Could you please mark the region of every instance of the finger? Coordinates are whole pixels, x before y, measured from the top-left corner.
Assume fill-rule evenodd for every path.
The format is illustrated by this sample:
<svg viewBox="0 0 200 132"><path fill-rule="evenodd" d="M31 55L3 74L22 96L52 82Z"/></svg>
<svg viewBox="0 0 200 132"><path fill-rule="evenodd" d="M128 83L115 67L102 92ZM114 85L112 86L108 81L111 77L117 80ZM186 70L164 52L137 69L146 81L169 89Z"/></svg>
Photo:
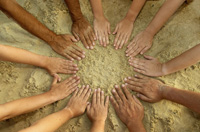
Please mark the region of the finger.
<svg viewBox="0 0 200 132"><path fill-rule="evenodd" d="M113 106L115 110L119 109L119 106L115 99L111 96L110 98L111 102L111 103Z"/></svg>
<svg viewBox="0 0 200 132"><path fill-rule="evenodd" d="M100 45L104 46L103 45L103 37L101 36L103 36L101 32L99 32L99 41Z"/></svg>
<svg viewBox="0 0 200 132"><path fill-rule="evenodd" d="M95 44L95 42L93 34L94 34L92 30L89 35L90 40L92 43L92 44L90 48L93 49Z"/></svg>
<svg viewBox="0 0 200 132"><path fill-rule="evenodd" d="M142 75L137 75L136 73L135 78L142 79L146 79L146 77Z"/></svg>
<svg viewBox="0 0 200 132"><path fill-rule="evenodd" d="M89 98L91 93L91 89L89 87L89 89L84 97L84 99L86 102Z"/></svg>
<svg viewBox="0 0 200 132"><path fill-rule="evenodd" d="M131 48L132 49L128 51L127 54L128 56L132 56L130 55L134 54L134 52L135 52L140 48L136 45L135 47ZM134 56L133 55L133 57L134 57Z"/></svg>
<svg viewBox="0 0 200 132"><path fill-rule="evenodd" d="M80 61L81 59L81 54L79 58L79 55L76 55L79 53L77 51L73 50L70 51L70 56L74 59Z"/></svg>
<svg viewBox="0 0 200 132"><path fill-rule="evenodd" d="M100 104L103 105L104 105L104 91L101 91L101 94L100 97L101 95L100 99L101 97Z"/></svg>
<svg viewBox="0 0 200 132"><path fill-rule="evenodd" d="M114 36L118 31L119 26L117 25L113 33Z"/></svg>
<svg viewBox="0 0 200 132"><path fill-rule="evenodd" d="M81 94L81 97L84 98L89 89L89 85L86 85L86 86Z"/></svg>
<svg viewBox="0 0 200 132"><path fill-rule="evenodd" d="M72 47L82 55L79 57L85 58L85 52L80 48L76 45L72 45L74 46Z"/></svg>
<svg viewBox="0 0 200 132"><path fill-rule="evenodd" d="M85 88L85 85L83 85L82 88L81 87L77 95L78 96L80 97L82 93Z"/></svg>
<svg viewBox="0 0 200 132"><path fill-rule="evenodd" d="M144 82L139 81L141 82L135 81L132 80L132 81L127 80L126 82L127 86L128 84L134 86L142 87L143 83Z"/></svg>
<svg viewBox="0 0 200 132"><path fill-rule="evenodd" d="M146 70L135 68L134 67L134 71L135 71L142 74L146 75Z"/></svg>
<svg viewBox="0 0 200 132"><path fill-rule="evenodd" d="M88 101L87 109L87 113L89 113L91 106L91 105Z"/></svg>
<svg viewBox="0 0 200 132"><path fill-rule="evenodd" d="M120 45L119 43L119 48L120 50L123 46L125 42L126 36L125 35L120 39L122 39Z"/></svg>
<svg viewBox="0 0 200 132"><path fill-rule="evenodd" d="M151 47L146 46L148 47L146 47L140 51L140 54L144 55L143 54Z"/></svg>
<svg viewBox="0 0 200 132"><path fill-rule="evenodd" d="M91 33L94 40L95 40L96 42L97 38L94 33L93 31L92 33ZM94 47L95 43L95 41L93 45Z"/></svg>
<svg viewBox="0 0 200 132"><path fill-rule="evenodd" d="M131 100L132 98L131 94L127 89L124 84L122 84L122 88L128 100Z"/></svg>
<svg viewBox="0 0 200 132"><path fill-rule="evenodd" d="M74 93L72 97L76 97L78 93L79 89L77 88Z"/></svg>
<svg viewBox="0 0 200 132"><path fill-rule="evenodd" d="M85 34L85 39L87 43L87 44L91 50L92 48L93 50L93 45L89 35L88 33L86 36Z"/></svg>
<svg viewBox="0 0 200 132"><path fill-rule="evenodd" d="M77 41L79 41L79 37L77 33L73 31L72 32L72 33Z"/></svg>
<svg viewBox="0 0 200 132"><path fill-rule="evenodd" d="M57 84L58 80L57 76L56 78L55 76L52 83L52 85Z"/></svg>
<svg viewBox="0 0 200 132"><path fill-rule="evenodd" d="M118 85L116 85L115 88L119 96L124 103L126 100L127 100L124 94L121 89L120 89Z"/></svg>
<svg viewBox="0 0 200 132"><path fill-rule="evenodd" d="M152 60L157 59L151 56L144 55L145 58L149 60Z"/></svg>
<svg viewBox="0 0 200 132"><path fill-rule="evenodd" d="M95 100L97 100L96 95L97 97L97 90L96 88L93 94L92 104L93 106L96 105L97 101Z"/></svg>
<svg viewBox="0 0 200 132"><path fill-rule="evenodd" d="M69 89L77 88L78 84L79 86L80 80L78 80L78 81L74 83L69 86Z"/></svg>
<svg viewBox="0 0 200 132"><path fill-rule="evenodd" d="M80 77L76 77L78 76L75 77L69 81L69 80L64 83L68 86L70 86L75 83L79 83L77 82L80 81Z"/></svg>
<svg viewBox="0 0 200 132"><path fill-rule="evenodd" d="M136 95L133 95L133 99L134 99L136 103L142 106L141 102L134 96Z"/></svg>
<svg viewBox="0 0 200 132"><path fill-rule="evenodd" d="M81 78L75 75L71 77L70 77L63 81L63 83L67 84L71 82L73 80L74 81L75 80L79 80Z"/></svg>
<svg viewBox="0 0 200 132"><path fill-rule="evenodd" d="M112 91L112 95L113 93L115 100L116 98L117 103L120 104L121 103L122 105L122 101L115 89L113 89Z"/></svg>
<svg viewBox="0 0 200 132"><path fill-rule="evenodd" d="M97 104L100 104L100 90L101 92L100 88L98 88L97 93Z"/></svg>
<svg viewBox="0 0 200 132"><path fill-rule="evenodd" d="M111 33L110 24L108 24L107 29L109 36Z"/></svg>
<svg viewBox="0 0 200 132"><path fill-rule="evenodd" d="M139 98L144 101L151 102L151 100L147 97L142 94L138 93L137 96Z"/></svg>
<svg viewBox="0 0 200 132"><path fill-rule="evenodd" d="M121 44L121 40L122 34L120 33L118 33L116 37L116 43L115 41L116 45L115 43L115 49L118 49L119 47L120 42Z"/></svg>
<svg viewBox="0 0 200 132"><path fill-rule="evenodd" d="M84 36L82 35L80 35L80 38L82 42L85 47L85 48L89 49L89 45L88 45Z"/></svg>
<svg viewBox="0 0 200 132"><path fill-rule="evenodd" d="M106 47L106 37L105 33L101 33L103 34L103 46Z"/></svg>
<svg viewBox="0 0 200 132"><path fill-rule="evenodd" d="M72 61L74 61L74 59L69 55L68 54L70 53L64 53L64 56L68 59Z"/></svg>
<svg viewBox="0 0 200 132"><path fill-rule="evenodd" d="M109 96L106 97L105 106L107 110L109 103Z"/></svg>
<svg viewBox="0 0 200 132"><path fill-rule="evenodd" d="M140 87L127 84L126 87L136 92L141 93L142 93L142 89Z"/></svg>
<svg viewBox="0 0 200 132"><path fill-rule="evenodd" d="M137 55L138 55L142 48L140 47L138 47L137 50L133 51L135 52L131 52L133 53L129 55L132 57L133 57Z"/></svg>
<svg viewBox="0 0 200 132"><path fill-rule="evenodd" d="M129 84L133 85L135 82L144 83L146 82L142 79L130 77L127 78L125 78L124 81Z"/></svg>
<svg viewBox="0 0 200 132"><path fill-rule="evenodd" d="M99 40L98 34L98 30L95 29L95 35L97 40Z"/></svg>
<svg viewBox="0 0 200 132"><path fill-rule="evenodd" d="M106 39L106 44L103 46L107 46L109 43L109 34L107 33L105 33Z"/></svg>

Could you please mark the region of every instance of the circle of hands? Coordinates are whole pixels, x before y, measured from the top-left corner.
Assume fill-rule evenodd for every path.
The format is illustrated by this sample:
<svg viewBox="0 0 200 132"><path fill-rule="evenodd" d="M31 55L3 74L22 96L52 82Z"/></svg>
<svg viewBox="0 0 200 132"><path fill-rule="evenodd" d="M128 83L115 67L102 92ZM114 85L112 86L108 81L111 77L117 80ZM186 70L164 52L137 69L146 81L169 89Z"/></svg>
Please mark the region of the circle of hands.
<svg viewBox="0 0 200 132"><path fill-rule="evenodd" d="M50 42L53 49L54 50L61 55L69 59L69 60L60 59L56 59L52 58L47 64L47 69L52 76L54 76L54 80L51 89L56 96L59 92L59 99L62 99L73 93L73 95L67 105L65 109L70 111L72 117L76 117L84 113L87 108L87 114L89 118L93 123L97 122L103 124L107 118L109 99L121 121L126 124L124 125L130 126L134 124L138 126L142 125L142 121L144 116L144 110L143 106L137 98L139 98L144 101L151 102L155 102L160 101L162 98L163 100L162 93L164 85L159 81L146 77L142 75L136 75L133 77L128 77L124 79L125 83L121 86L116 85L112 91L113 96L105 97L104 92L99 88L94 90L93 93L92 102L87 102L89 98L92 91L89 86L82 86L79 90L78 86L80 82L80 78L75 75L71 77L60 83L61 79L57 73L61 73L74 74L78 71L78 66L72 62L75 60L80 60L85 58L85 52L75 44L72 42L76 42L80 40L87 49L93 49L95 45L95 41L99 41L99 45L106 47L109 43L109 35L111 34L109 21L104 17L102 18L94 19L94 32L88 21L84 18L78 20L73 23L72 28L72 32L74 36L70 35L59 35L51 42ZM142 55L151 47L153 38L148 32L144 30L133 38L133 40L127 45L127 49L124 54L129 58L129 64L134 67L135 71L142 74L152 76L158 76L163 75L162 65L157 59L150 56L144 55L144 59L135 58L136 55L140 54ZM112 35L116 35L113 45L116 50L122 48L129 41L133 28L133 22L125 18L117 24L115 29ZM136 96L132 95L129 90L136 92Z"/></svg>

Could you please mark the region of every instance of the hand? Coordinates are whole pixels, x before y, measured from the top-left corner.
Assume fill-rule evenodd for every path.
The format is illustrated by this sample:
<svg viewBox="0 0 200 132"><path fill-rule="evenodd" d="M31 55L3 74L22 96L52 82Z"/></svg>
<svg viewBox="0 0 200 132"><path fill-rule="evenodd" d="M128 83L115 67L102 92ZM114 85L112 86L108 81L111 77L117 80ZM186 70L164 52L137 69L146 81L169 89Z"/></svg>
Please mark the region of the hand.
<svg viewBox="0 0 200 132"><path fill-rule="evenodd" d="M100 18L94 19L94 29L96 37L99 41L100 45L104 46L105 47L109 44L109 40L110 28L110 24L106 18L104 17Z"/></svg>
<svg viewBox="0 0 200 132"><path fill-rule="evenodd" d="M152 103L157 102L163 99L164 84L157 80L146 77L139 75L135 75L135 77L131 77L125 78L125 80L126 84L125 84L127 88L131 88L129 89L136 91L134 92L138 92L137 97L143 100L144 101L150 102Z"/></svg>
<svg viewBox="0 0 200 132"><path fill-rule="evenodd" d="M129 59L129 64L135 68L133 69L137 72L141 73L145 75L152 76L156 76L156 77L165 75L164 74L163 63L162 65L159 61L159 60L153 57L144 55L144 58L146 59L142 59L134 58Z"/></svg>
<svg viewBox="0 0 200 132"><path fill-rule="evenodd" d="M89 23L85 18L82 18L80 19L76 21L75 20L72 26L72 32L76 39L78 40L80 39L84 45L85 47L85 48L89 49L93 49L94 47L92 46L95 46L95 42L96 38L94 34L93 30Z"/></svg>
<svg viewBox="0 0 200 132"><path fill-rule="evenodd" d="M133 28L133 22L128 19L129 18L124 18L123 20L118 23L116 27L114 32L113 33L113 34L117 34L114 41L114 45L115 49L120 49L124 46L123 45L127 43L131 35Z"/></svg>
<svg viewBox="0 0 200 132"><path fill-rule="evenodd" d="M153 37L153 35L152 35L146 31L143 31L137 35L127 47L126 54L126 56L133 57L140 53L140 54L144 54L152 45Z"/></svg>
<svg viewBox="0 0 200 132"><path fill-rule="evenodd" d="M59 54L71 60L72 62L75 58L77 60L81 60L81 59L85 58L85 52L80 48L72 42L72 41L76 42L77 40L71 35L58 35L53 41L49 42L53 50L55 51Z"/></svg>
<svg viewBox="0 0 200 132"><path fill-rule="evenodd" d="M55 101L63 99L69 95L76 90L78 85L80 82L80 78L76 76L73 76L60 83L57 83L58 79L57 81L57 78L54 78L51 88L49 92L50 92L54 100L57 100Z"/></svg>
<svg viewBox="0 0 200 132"><path fill-rule="evenodd" d="M79 90L77 89L71 98L67 105L65 109L67 109L71 112L72 116L72 117L76 117L84 113L88 103L87 102L87 101L89 98L91 92L91 88L90 90L89 85L85 86L81 86L83 87Z"/></svg>
<svg viewBox="0 0 200 132"><path fill-rule="evenodd" d="M117 86L114 87L116 88L112 90L112 95L113 93L114 97L115 98L111 97L111 102L115 110L117 115L118 115L120 119L129 129L132 132L134 128L134 131L138 131L143 127L142 122L144 115L144 109L142 105L138 99L134 96L132 98L132 96L128 90L123 85L122 88L124 92L123 94L122 90ZM136 129L137 127L137 130Z"/></svg>
<svg viewBox="0 0 200 132"><path fill-rule="evenodd" d="M92 102L92 104L89 104L87 107L87 115L90 120L94 123L95 122L99 122L97 123L101 122L105 123L105 121L107 117L108 109L109 101L109 97L107 97L105 103L104 102L104 92L100 90L100 87L99 89L94 91Z"/></svg>
<svg viewBox="0 0 200 132"><path fill-rule="evenodd" d="M60 80L61 82L61 78L60 78L57 73L73 74L75 74L78 70L78 68L76 64L75 64L71 61L66 60L59 58L50 57L46 57L46 60L45 67L51 75L57 78L59 82Z"/></svg>

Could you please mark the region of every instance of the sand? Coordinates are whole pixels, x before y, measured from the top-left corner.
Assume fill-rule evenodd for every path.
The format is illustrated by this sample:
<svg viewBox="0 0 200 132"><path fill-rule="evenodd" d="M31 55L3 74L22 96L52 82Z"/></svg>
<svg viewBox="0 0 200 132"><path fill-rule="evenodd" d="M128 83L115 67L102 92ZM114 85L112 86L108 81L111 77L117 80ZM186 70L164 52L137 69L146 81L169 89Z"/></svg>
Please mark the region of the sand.
<svg viewBox="0 0 200 132"><path fill-rule="evenodd" d="M158 58L163 62L167 61L196 45L200 42L200 0L195 0L189 5L184 4L154 38L153 45L147 54ZM81 78L81 84L89 84L93 89L100 87L105 91L106 95L110 95L111 90L115 84L121 85L125 77L134 75L135 73L132 68L128 65L127 59L124 54L125 48L121 50L114 50L112 44L114 38L111 34L110 38L111 44L106 48L97 45L94 50L86 50L87 56L85 59L77 63L80 69L78 74ZM52 77L43 69L36 67L27 65L4 62L0 62L0 104L21 98L36 95L48 91L51 85ZM153 104L142 102L145 109L144 126L148 132L200 132L200 116L188 109L178 104L163 100L163 101ZM17 0L23 7L34 15L39 20L56 33L61 34L70 33L72 23L68 11L63 0L46 0L42 1L38 0ZM0 11L0 43L25 49L38 54L49 56L61 57L53 51L46 43L32 35L23 29L11 19L8 18ZM0 122L0 132L15 132L29 126L36 121L44 117L65 107L69 98L70 97L52 104L30 113L15 117L5 121ZM200 92L200 65L199 63L186 69L170 75L159 78L167 84L177 88ZM131 0L103 0L103 6L105 15L111 23L111 29L114 30L115 26L125 15L131 3ZM134 24L134 29L132 34L132 38L146 27L165 0L158 1L148 1ZM56 131L58 132L88 132L91 126L90 121L85 114L77 118L72 119ZM111 105L110 106L105 128L106 132L121 132L128 131L116 115ZM92 25L93 20L93 16L91 11L91 7L88 0L81 0L81 6L83 13ZM64 80L69 75L61 75ZM83 47L79 41L78 45Z"/></svg>

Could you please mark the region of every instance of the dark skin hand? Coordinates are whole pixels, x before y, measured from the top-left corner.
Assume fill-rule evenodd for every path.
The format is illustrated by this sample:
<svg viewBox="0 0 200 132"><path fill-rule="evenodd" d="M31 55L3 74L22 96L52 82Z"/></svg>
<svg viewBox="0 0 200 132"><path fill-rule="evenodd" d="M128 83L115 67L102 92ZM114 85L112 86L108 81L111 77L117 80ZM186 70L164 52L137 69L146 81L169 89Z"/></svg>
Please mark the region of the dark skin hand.
<svg viewBox="0 0 200 132"><path fill-rule="evenodd" d="M69 9L70 13L73 23L72 28L72 32L75 37L77 40L81 40L85 47L85 48L89 49L93 49L95 45L95 42L96 38L93 30L90 24L89 23L84 17L81 11L80 6L79 0L65 0L66 3Z"/></svg>
<svg viewBox="0 0 200 132"><path fill-rule="evenodd" d="M72 41L76 42L77 40L73 37L75 36L69 35L60 35L55 39L57 40L49 42L54 51L55 51L61 55L73 61L74 60L82 60L80 59L85 58L85 52L72 42Z"/></svg>
<svg viewBox="0 0 200 132"><path fill-rule="evenodd" d="M117 115L118 115L120 119L128 128L130 132L145 132L145 130L142 121L144 117L144 109L142 105L138 99L134 96L131 95L131 94L123 84L122 87L122 88L124 92L123 94L122 90L116 84L115 89L112 90L112 93L114 97L111 97L111 102L115 110Z"/></svg>

